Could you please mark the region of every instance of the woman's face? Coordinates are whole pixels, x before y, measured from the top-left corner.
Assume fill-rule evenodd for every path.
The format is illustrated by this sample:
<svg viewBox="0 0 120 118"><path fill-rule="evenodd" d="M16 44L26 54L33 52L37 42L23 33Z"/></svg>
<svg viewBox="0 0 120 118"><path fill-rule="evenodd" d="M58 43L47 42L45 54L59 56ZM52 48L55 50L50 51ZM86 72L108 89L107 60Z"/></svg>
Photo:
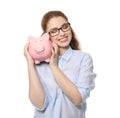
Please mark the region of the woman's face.
<svg viewBox="0 0 120 118"><path fill-rule="evenodd" d="M55 17L51 19L50 19L47 25L47 32L49 32L51 41L57 44L59 48L68 48L71 40L72 36L70 25L66 20L65 18L61 17Z"/></svg>

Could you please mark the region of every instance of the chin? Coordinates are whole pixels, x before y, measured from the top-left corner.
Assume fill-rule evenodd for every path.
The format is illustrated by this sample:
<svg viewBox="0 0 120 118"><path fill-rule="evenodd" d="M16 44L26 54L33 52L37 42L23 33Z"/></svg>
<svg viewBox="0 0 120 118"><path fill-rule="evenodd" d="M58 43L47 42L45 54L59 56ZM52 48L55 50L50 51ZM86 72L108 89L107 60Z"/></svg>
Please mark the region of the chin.
<svg viewBox="0 0 120 118"><path fill-rule="evenodd" d="M58 45L59 48L69 48L69 45Z"/></svg>
<svg viewBox="0 0 120 118"><path fill-rule="evenodd" d="M59 47L64 48L69 47L70 43L68 42L64 42L66 43L59 43L58 45Z"/></svg>

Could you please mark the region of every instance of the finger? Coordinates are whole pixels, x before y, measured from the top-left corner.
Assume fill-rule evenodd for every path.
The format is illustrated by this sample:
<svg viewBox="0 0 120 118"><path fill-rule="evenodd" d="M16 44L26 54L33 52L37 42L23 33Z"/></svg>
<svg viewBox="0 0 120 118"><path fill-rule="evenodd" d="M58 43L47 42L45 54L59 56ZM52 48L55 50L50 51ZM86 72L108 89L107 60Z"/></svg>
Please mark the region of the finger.
<svg viewBox="0 0 120 118"><path fill-rule="evenodd" d="M58 48L57 44L53 43L53 50L56 55L58 52Z"/></svg>
<svg viewBox="0 0 120 118"><path fill-rule="evenodd" d="M28 53L29 43L27 43L24 47L24 55L25 57Z"/></svg>
<svg viewBox="0 0 120 118"><path fill-rule="evenodd" d="M28 52L29 44L29 43L27 43L24 48L26 53L27 50Z"/></svg>

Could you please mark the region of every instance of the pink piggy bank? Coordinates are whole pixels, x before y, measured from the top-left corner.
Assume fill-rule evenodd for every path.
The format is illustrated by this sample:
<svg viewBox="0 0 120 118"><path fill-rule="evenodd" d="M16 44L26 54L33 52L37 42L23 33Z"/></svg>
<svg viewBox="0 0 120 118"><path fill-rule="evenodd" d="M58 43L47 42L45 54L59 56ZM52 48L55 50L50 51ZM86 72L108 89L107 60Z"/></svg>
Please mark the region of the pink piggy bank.
<svg viewBox="0 0 120 118"><path fill-rule="evenodd" d="M36 65L37 64L38 64L43 61L48 62L50 61L50 58L52 53L51 48L52 50L52 44L50 40L49 39L49 34L48 33L44 33L42 36L38 37L34 37L32 36L28 38L29 44L29 48L28 49L29 53L33 59Z"/></svg>

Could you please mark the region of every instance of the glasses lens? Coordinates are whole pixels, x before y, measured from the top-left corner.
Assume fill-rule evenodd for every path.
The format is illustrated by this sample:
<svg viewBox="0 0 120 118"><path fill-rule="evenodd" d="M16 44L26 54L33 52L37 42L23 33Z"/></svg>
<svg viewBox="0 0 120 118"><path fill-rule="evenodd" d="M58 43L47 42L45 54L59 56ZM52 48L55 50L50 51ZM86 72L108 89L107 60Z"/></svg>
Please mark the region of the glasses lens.
<svg viewBox="0 0 120 118"><path fill-rule="evenodd" d="M64 32L69 30L70 28L70 27L69 23L67 23L62 26L62 31L64 31Z"/></svg>
<svg viewBox="0 0 120 118"><path fill-rule="evenodd" d="M53 29L49 31L51 32L49 32L51 36L56 36L58 33L58 29L56 28Z"/></svg>

